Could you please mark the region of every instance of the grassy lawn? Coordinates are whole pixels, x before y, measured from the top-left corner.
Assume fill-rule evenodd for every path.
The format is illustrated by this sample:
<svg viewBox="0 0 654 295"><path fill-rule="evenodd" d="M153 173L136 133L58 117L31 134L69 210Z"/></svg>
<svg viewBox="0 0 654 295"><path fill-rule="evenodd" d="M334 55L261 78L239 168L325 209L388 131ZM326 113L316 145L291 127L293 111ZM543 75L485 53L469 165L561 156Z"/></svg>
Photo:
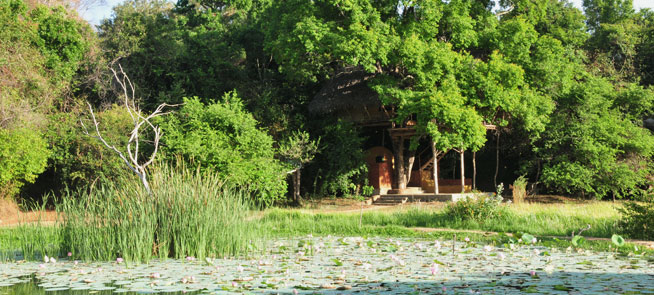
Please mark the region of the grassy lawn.
<svg viewBox="0 0 654 295"><path fill-rule="evenodd" d="M504 232L525 232L540 236L569 236L590 224L591 228L583 233L584 236L609 238L613 234L618 233L615 225L620 216L616 208L620 203L603 202L540 204L539 203L511 204L509 210L509 214L481 222L453 219L444 214L443 205L417 204L411 204L386 208L380 211L365 210L361 222L364 227L401 228L413 227L440 228L455 230L470 230ZM349 210L344 212L316 209L311 210L285 209L276 209L268 209L263 216L262 220L266 227L270 227L275 234L287 235L308 234L366 234L359 227L360 213L356 210Z"/></svg>

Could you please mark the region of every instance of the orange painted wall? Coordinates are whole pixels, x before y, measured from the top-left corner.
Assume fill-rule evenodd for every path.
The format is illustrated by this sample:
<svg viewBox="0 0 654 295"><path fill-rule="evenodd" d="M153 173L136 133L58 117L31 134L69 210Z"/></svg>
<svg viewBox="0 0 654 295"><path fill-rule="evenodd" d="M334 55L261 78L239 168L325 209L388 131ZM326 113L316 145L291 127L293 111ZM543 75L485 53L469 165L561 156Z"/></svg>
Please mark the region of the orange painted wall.
<svg viewBox="0 0 654 295"><path fill-rule="evenodd" d="M368 175L369 184L375 188L377 192L389 189L391 189L393 181L393 171L392 166L393 156L389 149L379 146L371 148L367 152L366 161L369 170ZM386 160L383 162L378 162L377 158L382 157Z"/></svg>

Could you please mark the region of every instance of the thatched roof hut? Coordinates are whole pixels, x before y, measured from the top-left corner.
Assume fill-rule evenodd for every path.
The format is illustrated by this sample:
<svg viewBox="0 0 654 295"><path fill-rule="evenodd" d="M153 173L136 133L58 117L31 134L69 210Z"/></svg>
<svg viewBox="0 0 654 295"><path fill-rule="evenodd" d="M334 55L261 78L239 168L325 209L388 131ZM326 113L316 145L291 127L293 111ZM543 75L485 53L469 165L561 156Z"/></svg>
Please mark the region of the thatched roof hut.
<svg viewBox="0 0 654 295"><path fill-rule="evenodd" d="M377 93L368 86L368 82L376 75L373 73L368 73L359 67L349 67L344 69L334 76L309 103L308 108L311 113L319 115L334 115L354 122L366 124L370 123L389 122L389 117L382 107L382 104Z"/></svg>

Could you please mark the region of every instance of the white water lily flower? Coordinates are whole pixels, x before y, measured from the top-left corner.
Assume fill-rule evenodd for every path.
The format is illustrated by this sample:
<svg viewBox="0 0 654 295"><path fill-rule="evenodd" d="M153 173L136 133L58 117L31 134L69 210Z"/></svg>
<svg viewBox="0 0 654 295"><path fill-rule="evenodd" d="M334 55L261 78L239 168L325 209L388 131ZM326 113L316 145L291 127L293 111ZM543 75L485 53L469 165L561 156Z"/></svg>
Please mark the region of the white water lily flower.
<svg viewBox="0 0 654 295"><path fill-rule="evenodd" d="M553 265L549 264L551 265L547 265L544 269L544 271L548 274L552 274L554 270L554 269Z"/></svg>
<svg viewBox="0 0 654 295"><path fill-rule="evenodd" d="M492 247L491 245L487 245L482 248L487 252L488 252L492 251Z"/></svg>
<svg viewBox="0 0 654 295"><path fill-rule="evenodd" d="M47 263L50 261L49 257L46 255L44 255L44 262Z"/></svg>

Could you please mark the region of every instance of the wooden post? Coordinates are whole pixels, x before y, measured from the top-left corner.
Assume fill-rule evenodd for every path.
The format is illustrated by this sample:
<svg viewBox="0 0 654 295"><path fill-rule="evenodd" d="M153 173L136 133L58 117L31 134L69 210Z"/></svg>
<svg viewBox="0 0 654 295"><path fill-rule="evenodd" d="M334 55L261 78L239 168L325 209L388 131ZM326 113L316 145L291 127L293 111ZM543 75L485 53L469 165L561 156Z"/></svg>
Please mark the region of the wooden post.
<svg viewBox="0 0 654 295"><path fill-rule="evenodd" d="M464 151L463 146L460 151L460 156L461 178L461 182L462 188L461 192L464 193L465 191L465 186L464 167Z"/></svg>
<svg viewBox="0 0 654 295"><path fill-rule="evenodd" d="M439 194L438 173L438 157L439 151L436 150L435 142L432 139L431 144L431 146L433 158L433 174L434 180L435 194Z"/></svg>
<svg viewBox="0 0 654 295"><path fill-rule="evenodd" d="M409 149L408 151L408 155L407 162L405 165L406 170L405 173L405 187L407 186L411 179L411 177L413 165L415 161L415 155L416 151L414 149L413 151Z"/></svg>

